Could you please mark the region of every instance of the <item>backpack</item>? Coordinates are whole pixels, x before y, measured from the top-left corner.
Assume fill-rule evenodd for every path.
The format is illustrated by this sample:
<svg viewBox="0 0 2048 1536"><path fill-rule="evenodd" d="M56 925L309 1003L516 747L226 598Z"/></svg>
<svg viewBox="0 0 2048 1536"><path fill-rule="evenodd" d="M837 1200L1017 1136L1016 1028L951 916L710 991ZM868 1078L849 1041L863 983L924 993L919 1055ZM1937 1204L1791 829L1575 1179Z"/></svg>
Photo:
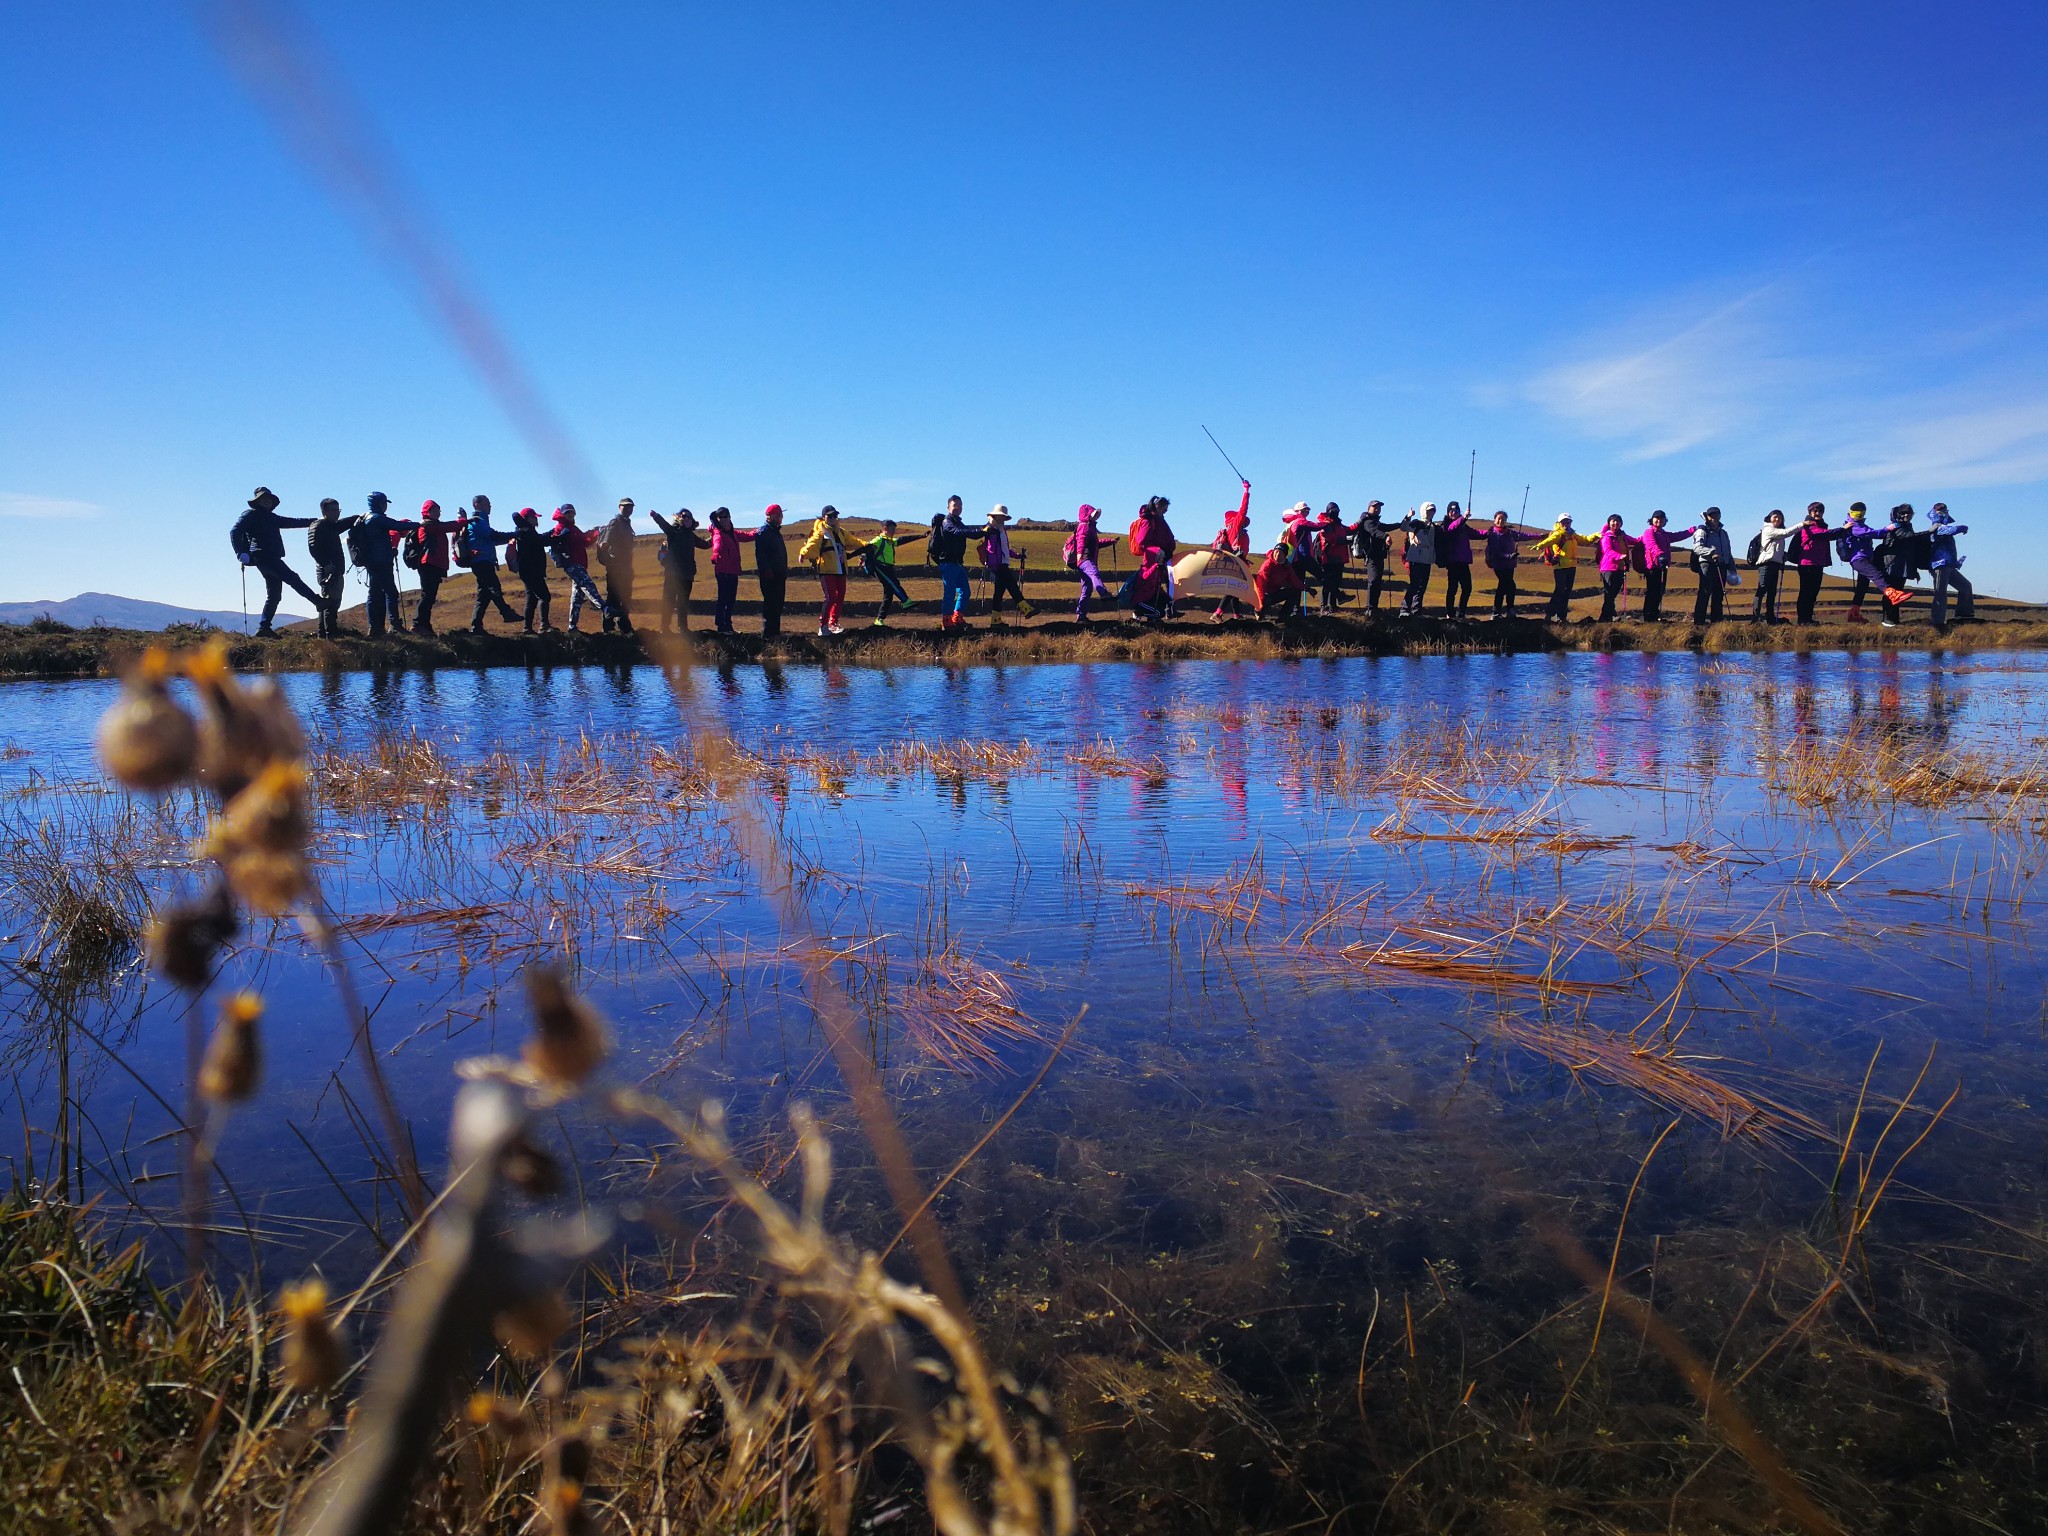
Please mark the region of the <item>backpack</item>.
<svg viewBox="0 0 2048 1536"><path fill-rule="evenodd" d="M1744 563L1751 568L1757 567L1761 561L1763 549L1763 536L1760 532L1752 536L1745 552Z"/></svg>
<svg viewBox="0 0 2048 1536"><path fill-rule="evenodd" d="M246 511L237 518L230 531L231 548L241 563L248 564L257 552L255 534L250 526L251 512Z"/></svg>
<svg viewBox="0 0 2048 1536"><path fill-rule="evenodd" d="M1062 550L1064 567L1069 570L1079 570L1079 549L1081 533L1078 527L1065 542Z"/></svg>
<svg viewBox="0 0 2048 1536"><path fill-rule="evenodd" d="M376 563L376 541L383 536L370 527L366 520L359 519L348 530L345 536L345 542L350 562L358 568L368 567Z"/></svg>
<svg viewBox="0 0 2048 1536"><path fill-rule="evenodd" d="M473 564L475 554L470 525L466 520L458 524L451 538L451 559L456 566L467 568Z"/></svg>
<svg viewBox="0 0 2048 1536"><path fill-rule="evenodd" d="M405 535L401 545L401 557L405 566L412 570L419 570L425 557L425 541L423 532L415 529Z"/></svg>

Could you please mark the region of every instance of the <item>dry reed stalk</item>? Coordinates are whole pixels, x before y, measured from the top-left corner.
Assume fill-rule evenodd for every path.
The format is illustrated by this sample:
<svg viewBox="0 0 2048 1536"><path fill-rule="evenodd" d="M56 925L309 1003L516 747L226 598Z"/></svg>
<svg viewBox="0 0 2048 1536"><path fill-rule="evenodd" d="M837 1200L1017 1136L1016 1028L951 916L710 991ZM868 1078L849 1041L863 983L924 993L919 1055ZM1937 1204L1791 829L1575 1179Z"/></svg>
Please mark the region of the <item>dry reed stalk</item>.
<svg viewBox="0 0 2048 1536"><path fill-rule="evenodd" d="M943 1065L962 1074L993 1076L1008 1071L998 1048L1002 1044L1046 1043L1046 1030L1017 1006L1013 987L1005 976L952 949L924 960L916 980L897 997L892 1014L924 1052Z"/></svg>
<svg viewBox="0 0 2048 1536"><path fill-rule="evenodd" d="M1719 1058L1680 1054L1675 1044L1646 1044L1634 1034L1604 1031L1585 1024L1568 1025L1504 1016L1492 1026L1501 1038L1551 1060L1572 1073L1636 1091L1668 1107L1714 1124L1726 1139L1744 1138L1783 1147L1795 1138L1828 1139L1827 1129L1807 1114L1768 1098L1743 1092L1706 1074L1700 1067Z"/></svg>

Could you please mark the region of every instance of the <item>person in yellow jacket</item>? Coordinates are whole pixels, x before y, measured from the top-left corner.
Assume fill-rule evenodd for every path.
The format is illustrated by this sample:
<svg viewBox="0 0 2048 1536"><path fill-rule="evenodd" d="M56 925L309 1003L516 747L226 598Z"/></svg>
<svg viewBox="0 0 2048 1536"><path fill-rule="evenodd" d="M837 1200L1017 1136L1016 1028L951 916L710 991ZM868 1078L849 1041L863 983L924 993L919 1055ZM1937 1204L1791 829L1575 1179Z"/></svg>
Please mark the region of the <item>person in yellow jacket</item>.
<svg viewBox="0 0 2048 1536"><path fill-rule="evenodd" d="M1546 618L1560 622L1567 621L1577 574L1577 561L1581 545L1592 541L1574 530L1572 515L1565 514L1560 516L1551 532L1535 543L1533 549L1543 560L1554 565L1553 592L1546 607Z"/></svg>
<svg viewBox="0 0 2048 1536"><path fill-rule="evenodd" d="M829 504L823 507L798 555L800 561L812 564L818 571L822 594L819 634L841 634L840 611L846 594L849 553L844 535L839 525L837 509Z"/></svg>

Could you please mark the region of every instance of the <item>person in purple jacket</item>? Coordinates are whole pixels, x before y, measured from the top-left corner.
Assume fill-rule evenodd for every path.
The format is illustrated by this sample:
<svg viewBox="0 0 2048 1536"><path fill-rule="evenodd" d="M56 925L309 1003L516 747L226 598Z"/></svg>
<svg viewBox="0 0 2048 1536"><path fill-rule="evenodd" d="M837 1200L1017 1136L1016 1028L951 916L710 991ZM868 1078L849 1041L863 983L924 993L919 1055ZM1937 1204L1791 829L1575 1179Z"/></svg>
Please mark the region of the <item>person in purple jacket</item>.
<svg viewBox="0 0 2048 1536"><path fill-rule="evenodd" d="M1661 606L1668 580L1673 550L1680 542L1690 539L1697 532L1697 526L1674 532L1668 529L1667 513L1660 509L1653 512L1640 542L1645 578L1639 616L1644 622L1662 622Z"/></svg>
<svg viewBox="0 0 2048 1536"><path fill-rule="evenodd" d="M1069 564L1080 578L1076 615L1078 622L1088 623L1090 598L1109 598L1111 594L1099 571L1098 561L1105 543L1113 550L1116 541L1113 537L1105 541L1099 530L1100 511L1090 503L1079 506L1075 532L1069 536L1065 553Z"/></svg>
<svg viewBox="0 0 2048 1536"><path fill-rule="evenodd" d="M1495 579L1493 613L1494 619L1516 617L1518 547L1523 535L1511 524L1507 513L1502 509L1493 515L1492 522L1485 535L1484 558Z"/></svg>
<svg viewBox="0 0 2048 1536"><path fill-rule="evenodd" d="M1617 606L1623 594L1626 576L1635 553L1636 541L1625 533L1622 517L1618 514L1609 514L1598 538L1598 565L1602 587L1602 606L1599 616L1600 622L1613 622L1617 616Z"/></svg>
<svg viewBox="0 0 2048 1536"><path fill-rule="evenodd" d="M1468 612L1472 589L1472 528L1469 516L1456 501L1449 501L1446 508L1446 516L1437 540L1438 560L1445 572L1446 586L1444 612L1446 617L1464 618Z"/></svg>

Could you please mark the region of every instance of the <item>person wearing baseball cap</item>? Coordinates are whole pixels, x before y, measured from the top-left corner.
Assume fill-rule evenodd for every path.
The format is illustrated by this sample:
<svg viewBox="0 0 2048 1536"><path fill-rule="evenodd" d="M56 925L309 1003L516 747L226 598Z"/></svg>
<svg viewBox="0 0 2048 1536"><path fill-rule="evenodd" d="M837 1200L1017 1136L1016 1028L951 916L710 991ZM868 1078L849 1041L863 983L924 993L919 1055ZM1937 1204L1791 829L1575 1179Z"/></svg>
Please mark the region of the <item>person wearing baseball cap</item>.
<svg viewBox="0 0 2048 1536"><path fill-rule="evenodd" d="M405 535L421 528L418 522L392 518L389 513L390 498L382 492L371 492L366 499L368 513L358 518L356 527L361 536L352 542L352 549L359 552L368 587L366 613L370 638L382 638L388 629L395 631L403 629L395 570L398 547Z"/></svg>

